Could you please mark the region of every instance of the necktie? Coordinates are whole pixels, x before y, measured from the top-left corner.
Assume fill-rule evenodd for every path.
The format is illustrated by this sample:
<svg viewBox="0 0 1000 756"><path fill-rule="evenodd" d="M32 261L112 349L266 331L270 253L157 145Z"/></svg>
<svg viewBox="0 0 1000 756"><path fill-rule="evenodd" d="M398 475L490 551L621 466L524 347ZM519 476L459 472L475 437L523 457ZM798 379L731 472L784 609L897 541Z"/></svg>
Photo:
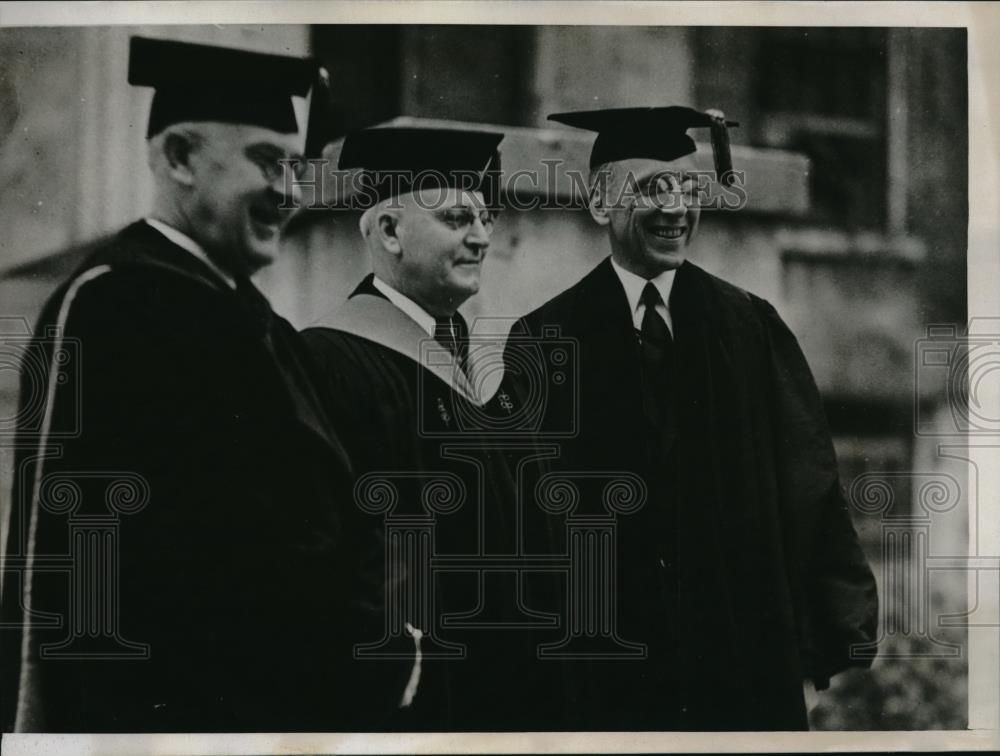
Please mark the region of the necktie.
<svg viewBox="0 0 1000 756"><path fill-rule="evenodd" d="M459 348L457 336L450 317L436 317L434 338L440 345L444 347L457 359L459 356Z"/></svg>
<svg viewBox="0 0 1000 756"><path fill-rule="evenodd" d="M652 282L647 282L641 296L641 302L645 305L645 310L641 324L641 337L645 348L655 349L665 358L672 349L672 336L663 318L656 309L662 302L661 294Z"/></svg>
<svg viewBox="0 0 1000 756"><path fill-rule="evenodd" d="M656 308L662 301L659 291L652 282L647 282L640 299L646 308L641 322L640 337L640 346L644 405L648 419L655 428L662 429L669 423L670 391L672 381L673 353L673 340L668 327Z"/></svg>
<svg viewBox="0 0 1000 756"><path fill-rule="evenodd" d="M468 342L467 327L460 313L456 313L450 317L436 317L434 339L452 354L463 373L467 373Z"/></svg>

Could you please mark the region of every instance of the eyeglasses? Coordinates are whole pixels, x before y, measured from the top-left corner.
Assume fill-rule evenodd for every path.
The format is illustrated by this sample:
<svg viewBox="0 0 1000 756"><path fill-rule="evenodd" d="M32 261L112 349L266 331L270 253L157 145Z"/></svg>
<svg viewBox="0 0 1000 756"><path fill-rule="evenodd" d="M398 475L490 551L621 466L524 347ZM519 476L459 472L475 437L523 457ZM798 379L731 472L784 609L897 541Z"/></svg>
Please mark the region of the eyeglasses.
<svg viewBox="0 0 1000 756"><path fill-rule="evenodd" d="M486 209L476 210L466 207L458 207L444 210L436 214L437 218L448 227L457 230L465 230L472 226L478 218L487 234L492 234L497 214L493 211Z"/></svg>
<svg viewBox="0 0 1000 756"><path fill-rule="evenodd" d="M245 156L257 166L267 183L272 184L286 176L290 170L295 181L303 179L308 163L297 156L288 156L285 152L267 144L253 144L245 150Z"/></svg>
<svg viewBox="0 0 1000 756"><path fill-rule="evenodd" d="M308 165L306 161L294 158L283 158L275 162L259 161L255 161L266 181L270 184L272 184L279 179L283 179L287 176L287 172L290 171L294 181L299 182L304 178Z"/></svg>
<svg viewBox="0 0 1000 756"><path fill-rule="evenodd" d="M652 176L640 185L640 192L644 195L649 197L677 192L686 195L692 195L697 186L693 177L685 173L669 172L663 172Z"/></svg>

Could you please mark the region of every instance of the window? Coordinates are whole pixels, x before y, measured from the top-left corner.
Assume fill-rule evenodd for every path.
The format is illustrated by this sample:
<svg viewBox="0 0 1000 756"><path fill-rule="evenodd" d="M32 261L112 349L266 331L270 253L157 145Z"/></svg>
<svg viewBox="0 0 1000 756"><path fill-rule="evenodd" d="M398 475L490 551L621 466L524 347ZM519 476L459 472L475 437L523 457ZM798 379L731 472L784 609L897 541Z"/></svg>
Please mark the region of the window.
<svg viewBox="0 0 1000 756"><path fill-rule="evenodd" d="M775 28L759 30L752 92L761 116L756 127L757 144L805 152L813 161L811 180L814 221L853 228L884 228L886 221L886 143L887 31L879 28Z"/></svg>

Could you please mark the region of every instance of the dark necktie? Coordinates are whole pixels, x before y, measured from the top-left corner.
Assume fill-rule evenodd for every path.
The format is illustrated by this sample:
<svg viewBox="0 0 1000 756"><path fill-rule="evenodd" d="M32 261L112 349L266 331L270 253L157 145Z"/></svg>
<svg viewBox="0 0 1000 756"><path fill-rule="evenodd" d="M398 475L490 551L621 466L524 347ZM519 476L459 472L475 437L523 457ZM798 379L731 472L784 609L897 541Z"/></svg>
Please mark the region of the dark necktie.
<svg viewBox="0 0 1000 756"><path fill-rule="evenodd" d="M669 413L673 366L673 339L665 321L655 308L663 302L659 292L653 282L647 282L641 296L641 301L645 307L640 332L640 348L643 377L643 396L647 417L656 428L661 429L670 422Z"/></svg>
<svg viewBox="0 0 1000 756"><path fill-rule="evenodd" d="M641 324L640 332L644 345L657 348L665 358L672 349L672 336L666 323L656 308L663 302L658 289L652 282L647 282L642 293L640 301L644 304L645 310Z"/></svg>

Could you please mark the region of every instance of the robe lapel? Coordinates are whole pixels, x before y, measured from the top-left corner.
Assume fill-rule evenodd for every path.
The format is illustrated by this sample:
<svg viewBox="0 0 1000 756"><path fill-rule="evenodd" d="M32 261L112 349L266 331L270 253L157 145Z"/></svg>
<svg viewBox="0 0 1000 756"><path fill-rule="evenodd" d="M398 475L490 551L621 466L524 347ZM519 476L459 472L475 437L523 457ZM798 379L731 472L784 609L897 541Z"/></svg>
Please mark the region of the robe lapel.
<svg viewBox="0 0 1000 756"><path fill-rule="evenodd" d="M108 263L114 267L134 265L146 267L151 266L176 273L185 277L195 279L216 290L227 293L232 291L228 284L219 277L210 267L186 250L178 246L142 220L131 225L122 232L124 244L109 256Z"/></svg>
<svg viewBox="0 0 1000 756"><path fill-rule="evenodd" d="M578 327L582 332L599 333L611 330L620 334L624 332L632 336L634 329L627 297L619 279L612 268L610 256L583 279L578 286L578 296L581 306L575 309L579 314ZM636 354L636 366L639 359Z"/></svg>
<svg viewBox="0 0 1000 756"><path fill-rule="evenodd" d="M584 353L581 362L581 384L599 386L600 394L583 399L587 406L601 406L609 417L644 418L642 394L640 356L629 303L623 287L607 258L582 281L579 287L579 299L574 311L580 314L577 324ZM637 448L640 435L644 454L659 456L660 443L654 442L656 449L650 449L648 438L641 428L636 428Z"/></svg>
<svg viewBox="0 0 1000 756"><path fill-rule="evenodd" d="M680 613L693 621L682 626L681 643L694 643L695 636L715 650L717 667L738 669L739 634L731 610L739 598L733 595L731 575L744 568L742 533L734 532L742 502L736 494L743 481L733 481L732 469L740 469L739 450L731 441L740 436L741 415L733 405L740 378L734 369L731 336L721 316L721 305L706 273L686 261L678 270L670 300L671 315L675 326L675 353L678 366L678 429L683 442L677 446L677 528L680 533L697 534L697 538L678 539ZM699 680L696 666L684 673L692 680ZM682 666L694 661L685 657Z"/></svg>
<svg viewBox="0 0 1000 756"><path fill-rule="evenodd" d="M192 254L178 246L143 221L138 221L123 231L123 237L129 242L110 256L109 263L114 267L155 268L196 281L213 290L231 303L224 311L233 313L233 320L251 341L259 342L263 348L261 367L274 391L286 398L286 408L294 414L296 420L322 441L333 454L346 464L347 456L339 440L328 431L325 415L300 357L287 341L286 336L292 329L283 321L272 324L273 337L264 338L261 320L267 314L272 321L277 321L265 297L248 282L249 289L240 296L208 266ZM249 297L258 299L250 307L245 300Z"/></svg>

